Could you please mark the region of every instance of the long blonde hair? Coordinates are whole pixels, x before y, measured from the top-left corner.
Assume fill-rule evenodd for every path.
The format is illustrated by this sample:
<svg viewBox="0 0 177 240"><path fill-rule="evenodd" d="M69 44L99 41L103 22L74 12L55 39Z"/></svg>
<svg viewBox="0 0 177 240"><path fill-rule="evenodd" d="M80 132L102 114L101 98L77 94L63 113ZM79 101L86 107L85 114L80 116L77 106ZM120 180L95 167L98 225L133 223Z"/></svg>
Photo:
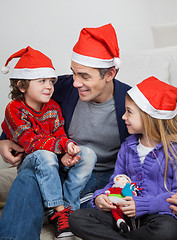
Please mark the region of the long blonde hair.
<svg viewBox="0 0 177 240"><path fill-rule="evenodd" d="M174 118L165 120L161 119L156 119L152 117L148 114L140 109L140 113L142 118L144 128L146 136L160 143L161 142L163 146L165 155L165 160L166 160L165 164L164 181L164 185L167 191L168 191L166 183L168 165L168 161L171 160L173 164L173 157L176 162L177 162L177 151L174 146L174 143L177 143L177 114ZM128 99L133 102L134 102L128 94L127 95Z"/></svg>

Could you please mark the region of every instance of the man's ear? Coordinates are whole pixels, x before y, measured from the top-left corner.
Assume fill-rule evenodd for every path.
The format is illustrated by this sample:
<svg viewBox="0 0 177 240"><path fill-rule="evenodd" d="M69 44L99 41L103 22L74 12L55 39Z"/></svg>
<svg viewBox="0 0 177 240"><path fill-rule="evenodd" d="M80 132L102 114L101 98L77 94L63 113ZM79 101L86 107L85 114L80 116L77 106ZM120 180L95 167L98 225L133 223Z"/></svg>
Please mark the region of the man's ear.
<svg viewBox="0 0 177 240"><path fill-rule="evenodd" d="M107 82L112 81L116 74L116 71L114 67L110 68L108 72L106 74L106 80Z"/></svg>
<svg viewBox="0 0 177 240"><path fill-rule="evenodd" d="M25 89L21 87L21 83L20 79L17 83L17 86L22 93L25 93Z"/></svg>

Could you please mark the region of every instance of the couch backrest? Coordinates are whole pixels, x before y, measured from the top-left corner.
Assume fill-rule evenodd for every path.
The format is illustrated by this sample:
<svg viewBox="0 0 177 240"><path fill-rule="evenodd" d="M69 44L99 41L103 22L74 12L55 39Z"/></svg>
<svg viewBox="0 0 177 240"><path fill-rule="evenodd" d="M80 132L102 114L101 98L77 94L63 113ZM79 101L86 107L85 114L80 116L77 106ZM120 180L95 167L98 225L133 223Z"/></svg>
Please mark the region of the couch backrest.
<svg viewBox="0 0 177 240"><path fill-rule="evenodd" d="M129 85L133 86L140 82L146 78L153 75L163 81L173 85L177 87L177 45L172 47L160 48L141 51L139 52L133 52L122 55L121 58L122 63L118 74L117 77L119 80L129 84Z"/></svg>

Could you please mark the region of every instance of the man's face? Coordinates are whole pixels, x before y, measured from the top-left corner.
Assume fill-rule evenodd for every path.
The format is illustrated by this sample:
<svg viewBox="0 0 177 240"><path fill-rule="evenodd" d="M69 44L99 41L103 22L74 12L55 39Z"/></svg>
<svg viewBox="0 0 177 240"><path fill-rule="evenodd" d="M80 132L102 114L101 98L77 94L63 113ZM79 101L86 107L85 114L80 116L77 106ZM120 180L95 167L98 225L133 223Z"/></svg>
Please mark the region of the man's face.
<svg viewBox="0 0 177 240"><path fill-rule="evenodd" d="M101 78L99 71L97 69L85 66L84 66L73 61L71 61L71 69L73 72L73 77L74 81L73 86L77 88L79 93L79 96L81 100L86 102L90 101L97 102L104 102L110 99L113 95L112 88L109 87L111 83L113 87L113 83L109 81L110 77L107 73L104 78Z"/></svg>

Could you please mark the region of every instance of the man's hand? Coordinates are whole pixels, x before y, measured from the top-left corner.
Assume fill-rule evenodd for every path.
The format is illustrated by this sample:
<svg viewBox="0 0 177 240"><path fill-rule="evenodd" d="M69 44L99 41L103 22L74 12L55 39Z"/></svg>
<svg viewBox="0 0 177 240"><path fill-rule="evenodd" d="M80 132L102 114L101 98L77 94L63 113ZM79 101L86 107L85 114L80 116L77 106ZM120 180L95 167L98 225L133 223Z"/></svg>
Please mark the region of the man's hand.
<svg viewBox="0 0 177 240"><path fill-rule="evenodd" d="M0 140L0 153L2 157L5 162L10 164L14 166L18 166L20 164L23 159L23 157L24 149L12 141L10 140ZM15 156L11 153L14 151L16 152Z"/></svg>
<svg viewBox="0 0 177 240"><path fill-rule="evenodd" d="M110 210L115 209L118 208L114 205L113 204L106 194L101 194L97 196L95 200L95 205L101 210L108 211L112 211Z"/></svg>
<svg viewBox="0 0 177 240"><path fill-rule="evenodd" d="M170 205L170 209L172 210L172 214L173 212L176 216L177 214L177 193L175 194L174 194L170 197L172 198L168 198L167 201L168 202L172 204L173 204L175 205Z"/></svg>

